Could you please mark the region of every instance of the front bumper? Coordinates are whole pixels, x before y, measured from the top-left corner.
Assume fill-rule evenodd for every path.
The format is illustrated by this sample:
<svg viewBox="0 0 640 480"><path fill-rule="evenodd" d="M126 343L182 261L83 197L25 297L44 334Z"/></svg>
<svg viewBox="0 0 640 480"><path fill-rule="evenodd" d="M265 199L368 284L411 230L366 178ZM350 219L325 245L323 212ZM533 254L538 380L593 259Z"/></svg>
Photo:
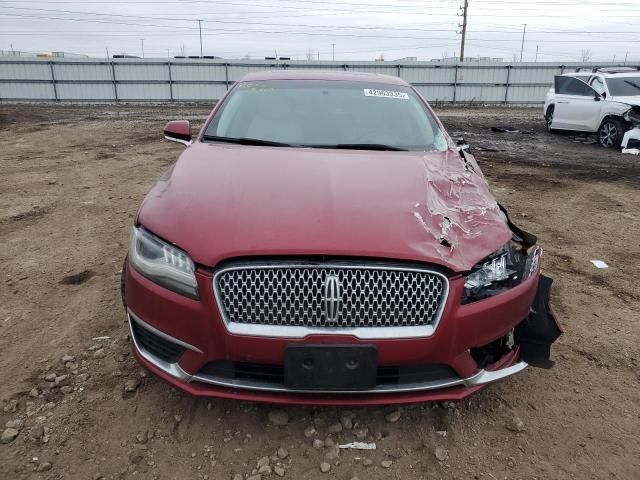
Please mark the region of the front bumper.
<svg viewBox="0 0 640 480"><path fill-rule="evenodd" d="M226 329L218 311L211 287L212 278L209 272L198 271L197 276L202 299L196 301L171 292L144 278L131 268L126 268L124 298L127 306L134 353L139 362L168 383L192 395L231 398L274 403L329 404L343 405L405 403L429 401L460 400L478 391L488 384L522 371L528 366L520 357L519 347L514 348L481 369L470 351L504 337L527 317L536 294L539 271L520 285L504 293L467 305L460 305L459 299L464 281L462 276L450 278L450 291L439 326L430 337L364 340L348 335L310 335L304 338L271 338L232 334ZM218 375L208 369L212 362L240 362L244 364L276 366L282 365L285 346L292 343L323 344L374 344L378 351L378 363L382 366L440 365L449 371L415 381L380 384L374 390L360 391L321 392L294 391L275 381L266 382L252 377L236 378ZM156 355L145 347L139 335L149 332L182 348L178 357Z"/></svg>

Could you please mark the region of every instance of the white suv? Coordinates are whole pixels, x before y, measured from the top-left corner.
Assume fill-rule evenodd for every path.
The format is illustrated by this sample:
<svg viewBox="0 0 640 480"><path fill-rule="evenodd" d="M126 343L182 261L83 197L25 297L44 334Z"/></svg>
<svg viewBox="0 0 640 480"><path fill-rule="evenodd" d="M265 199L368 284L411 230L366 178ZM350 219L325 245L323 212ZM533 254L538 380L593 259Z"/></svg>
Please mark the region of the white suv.
<svg viewBox="0 0 640 480"><path fill-rule="evenodd" d="M621 67L596 69L592 71L579 71L565 74L555 77L555 88L550 89L545 98L544 112L548 131L567 130L597 133L599 143L603 146L616 148L620 147L625 132L640 123L640 68Z"/></svg>

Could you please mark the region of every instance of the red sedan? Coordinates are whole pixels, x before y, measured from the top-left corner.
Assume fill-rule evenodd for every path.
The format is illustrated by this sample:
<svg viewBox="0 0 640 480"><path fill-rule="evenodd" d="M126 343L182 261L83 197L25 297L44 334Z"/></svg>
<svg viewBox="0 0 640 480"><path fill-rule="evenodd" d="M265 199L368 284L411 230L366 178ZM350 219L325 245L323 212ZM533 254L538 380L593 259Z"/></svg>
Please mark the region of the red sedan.
<svg viewBox="0 0 640 480"><path fill-rule="evenodd" d="M187 121L169 122L164 137L186 144L185 152L148 193L135 220L121 285L137 361L170 384L193 395L282 403L319 404L380 404L462 399L492 382L512 375L532 365L550 368L550 346L561 333L548 303L551 280L539 274L542 251L534 236L517 228L493 197L474 157L453 142L427 103L413 87L398 78L372 74L280 71L246 75L219 101L195 139Z"/></svg>

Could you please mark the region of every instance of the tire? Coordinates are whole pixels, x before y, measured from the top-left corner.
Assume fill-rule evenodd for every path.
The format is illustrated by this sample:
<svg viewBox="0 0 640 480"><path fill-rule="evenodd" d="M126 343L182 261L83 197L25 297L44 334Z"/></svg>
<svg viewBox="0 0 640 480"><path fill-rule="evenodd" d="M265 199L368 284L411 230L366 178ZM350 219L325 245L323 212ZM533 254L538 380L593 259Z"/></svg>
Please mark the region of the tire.
<svg viewBox="0 0 640 480"><path fill-rule="evenodd" d="M125 309L125 311L127 307L126 302L125 290L126 288L126 279L128 260L128 256L129 255L125 256L123 264L121 273L120 286L121 298L123 306Z"/></svg>
<svg viewBox="0 0 640 480"><path fill-rule="evenodd" d="M625 122L615 118L605 118L600 126L598 130L598 141L601 146L607 148L620 148L623 137L627 129Z"/></svg>
<svg viewBox="0 0 640 480"><path fill-rule="evenodd" d="M553 133L556 131L550 127L553 120L554 111L554 107L552 104L547 110L546 115L545 113L546 128L549 133Z"/></svg>

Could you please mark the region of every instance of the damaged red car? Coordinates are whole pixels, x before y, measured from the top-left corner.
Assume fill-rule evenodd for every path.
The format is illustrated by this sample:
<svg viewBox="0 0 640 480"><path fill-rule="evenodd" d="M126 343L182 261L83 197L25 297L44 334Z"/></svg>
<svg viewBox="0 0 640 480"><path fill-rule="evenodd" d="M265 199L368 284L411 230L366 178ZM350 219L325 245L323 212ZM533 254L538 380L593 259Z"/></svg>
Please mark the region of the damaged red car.
<svg viewBox="0 0 640 480"><path fill-rule="evenodd" d="M142 365L173 386L194 395L280 403L319 404L382 404L463 399L491 383L533 366L551 367L550 346L562 333L549 306L550 279L541 275L541 251L535 236L516 227L492 195L474 157L454 143L419 92L399 78L373 74L281 71L247 74L217 104L198 135L193 138L188 121L173 121L164 128L165 138L186 144L186 150L148 193L136 217L121 283L135 356Z"/></svg>

